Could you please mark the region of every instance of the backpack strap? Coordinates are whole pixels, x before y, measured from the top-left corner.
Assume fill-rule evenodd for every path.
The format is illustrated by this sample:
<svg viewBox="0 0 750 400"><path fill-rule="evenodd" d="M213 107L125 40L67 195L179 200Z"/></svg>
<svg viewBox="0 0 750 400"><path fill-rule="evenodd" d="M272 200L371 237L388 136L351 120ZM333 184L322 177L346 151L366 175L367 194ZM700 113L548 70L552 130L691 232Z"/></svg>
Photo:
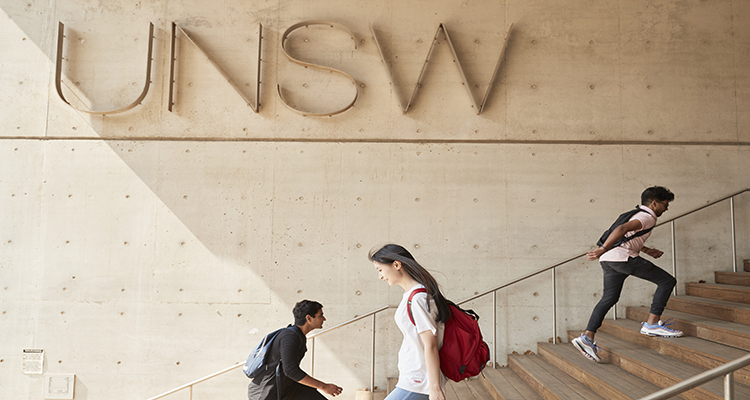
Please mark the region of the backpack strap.
<svg viewBox="0 0 750 400"><path fill-rule="evenodd" d="M616 247L625 243L633 239L646 234L650 232L656 225L655 225L650 228L636 232L636 233L629 237L624 237L620 239L619 243L615 246L612 247ZM638 212L648 212L640 207L636 207L638 210ZM634 217L637 212L633 214Z"/></svg>
<svg viewBox="0 0 750 400"><path fill-rule="evenodd" d="M277 400L281 400L282 380L283 369L282 364L280 359L279 361L276 368L275 375L275 379L277 396Z"/></svg>
<svg viewBox="0 0 750 400"><path fill-rule="evenodd" d="M409 297L407 303L407 309L409 318L412 323L412 324L416 326L411 309L411 306L412 300L415 295L419 293L427 293L427 290L424 288L419 288L412 291L412 292Z"/></svg>
<svg viewBox="0 0 750 400"><path fill-rule="evenodd" d="M609 250L620 246L633 239L646 234L650 232L656 225L655 225L650 228L643 230L637 232L630 237L624 236L617 241ZM623 222L623 224L629 222L630 218L631 218L640 212L647 212L646 210L641 208L640 206L636 206L636 208L630 211L631 214L628 221ZM597 242L597 246L602 246L604 242L607 238L603 236ZM612 225L608 231L605 231L605 235L609 231L609 235L618 225Z"/></svg>

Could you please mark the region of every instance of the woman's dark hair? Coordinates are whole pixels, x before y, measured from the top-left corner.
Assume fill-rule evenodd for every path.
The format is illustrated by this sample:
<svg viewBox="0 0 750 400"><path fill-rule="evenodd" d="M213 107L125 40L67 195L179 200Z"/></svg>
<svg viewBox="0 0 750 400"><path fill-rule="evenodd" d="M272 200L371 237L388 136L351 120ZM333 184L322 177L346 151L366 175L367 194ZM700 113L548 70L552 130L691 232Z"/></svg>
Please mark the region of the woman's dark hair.
<svg viewBox="0 0 750 400"><path fill-rule="evenodd" d="M320 309L321 310L323 308L322 304L315 301L303 300L298 302L293 309L293 313L295 321L295 325L300 326L306 324L306 316L309 315L314 318Z"/></svg>
<svg viewBox="0 0 750 400"><path fill-rule="evenodd" d="M401 246L396 244L388 244L377 249L371 250L368 256L369 260L383 264L391 264L395 261L399 261L409 276L426 287L427 293L435 302L438 311L436 321L445 323L451 316L449 305L449 301L444 297L440 291L439 285L435 279L428 271L417 262L408 250Z"/></svg>
<svg viewBox="0 0 750 400"><path fill-rule="evenodd" d="M642 192L641 197L641 204L646 206L653 201L666 201L670 202L674 200L675 195L668 189L664 187L660 186L654 186L646 189Z"/></svg>

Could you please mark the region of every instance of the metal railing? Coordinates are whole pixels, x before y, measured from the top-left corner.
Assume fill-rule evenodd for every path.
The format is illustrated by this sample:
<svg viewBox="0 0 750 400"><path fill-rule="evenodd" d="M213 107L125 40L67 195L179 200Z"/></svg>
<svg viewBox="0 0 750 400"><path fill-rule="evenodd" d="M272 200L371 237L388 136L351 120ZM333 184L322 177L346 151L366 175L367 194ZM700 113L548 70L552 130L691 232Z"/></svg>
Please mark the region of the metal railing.
<svg viewBox="0 0 750 400"><path fill-rule="evenodd" d="M735 399L734 382L733 372L750 364L750 353L740 358L694 376L670 387L661 390L644 397L638 400L657 400L668 399L679 394L708 382L724 375L724 400L731 400Z"/></svg>
<svg viewBox="0 0 750 400"><path fill-rule="evenodd" d="M469 302L488 295L492 293L493 313L492 321L493 331L493 346L490 363L494 368L497 358L497 331L496 327L497 309L497 292L500 290L551 270L552 276L552 342L557 343L556 283L556 268L575 260L586 255L585 252L530 273L501 285L470 297L457 303L459 305ZM749 191L750 187L740 191L710 202L704 205L657 224L655 227L670 224L671 232L671 248L673 276L677 277L675 226L675 221L718 203L729 200L730 209L732 247L732 257L733 271L737 273L734 197ZM307 340L312 340L311 351L311 375L314 375L315 345L315 338L368 317L372 317L372 324L371 369L369 390L373 391L375 387L374 383L375 361L375 323L377 314L393 307L384 306L377 309L351 319L315 334L308 336ZM183 389L190 388L190 400L192 400L192 386L244 365L244 363L239 363L233 366L151 398L147 400L156 400ZM613 307L614 318L617 319L616 307ZM736 368L737 369L750 364L750 360L748 363ZM719 376L727 373L725 372L715 375ZM701 377L705 374L701 374L693 378Z"/></svg>

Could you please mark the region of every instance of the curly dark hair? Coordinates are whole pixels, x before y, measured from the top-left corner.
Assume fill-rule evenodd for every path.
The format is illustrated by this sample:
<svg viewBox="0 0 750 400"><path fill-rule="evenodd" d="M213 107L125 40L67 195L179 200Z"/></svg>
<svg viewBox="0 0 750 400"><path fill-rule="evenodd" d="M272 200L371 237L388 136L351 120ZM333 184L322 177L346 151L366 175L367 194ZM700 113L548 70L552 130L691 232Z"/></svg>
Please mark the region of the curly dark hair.
<svg viewBox="0 0 750 400"><path fill-rule="evenodd" d="M293 313L295 321L295 325L300 326L306 324L306 316L309 315L314 318L316 315L323 307L319 302L308 300L303 300L295 304L293 309Z"/></svg>
<svg viewBox="0 0 750 400"><path fill-rule="evenodd" d="M644 190L641 195L641 204L645 206L649 204L653 201L666 201L670 202L674 200L675 196L670 190L664 187L660 186L653 186Z"/></svg>

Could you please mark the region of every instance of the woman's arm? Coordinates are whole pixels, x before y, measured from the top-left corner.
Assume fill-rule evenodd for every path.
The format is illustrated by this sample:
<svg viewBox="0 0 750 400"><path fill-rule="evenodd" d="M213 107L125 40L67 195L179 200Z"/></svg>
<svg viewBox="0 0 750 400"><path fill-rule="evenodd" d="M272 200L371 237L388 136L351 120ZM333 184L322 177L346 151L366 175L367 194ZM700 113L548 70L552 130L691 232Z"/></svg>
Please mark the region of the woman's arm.
<svg viewBox="0 0 750 400"><path fill-rule="evenodd" d="M438 350L437 337L433 334L431 330L427 330L420 333L419 334L422 341L425 347L425 360L427 365L429 384L430 382L430 400L445 400L445 395L440 384L440 363Z"/></svg>

